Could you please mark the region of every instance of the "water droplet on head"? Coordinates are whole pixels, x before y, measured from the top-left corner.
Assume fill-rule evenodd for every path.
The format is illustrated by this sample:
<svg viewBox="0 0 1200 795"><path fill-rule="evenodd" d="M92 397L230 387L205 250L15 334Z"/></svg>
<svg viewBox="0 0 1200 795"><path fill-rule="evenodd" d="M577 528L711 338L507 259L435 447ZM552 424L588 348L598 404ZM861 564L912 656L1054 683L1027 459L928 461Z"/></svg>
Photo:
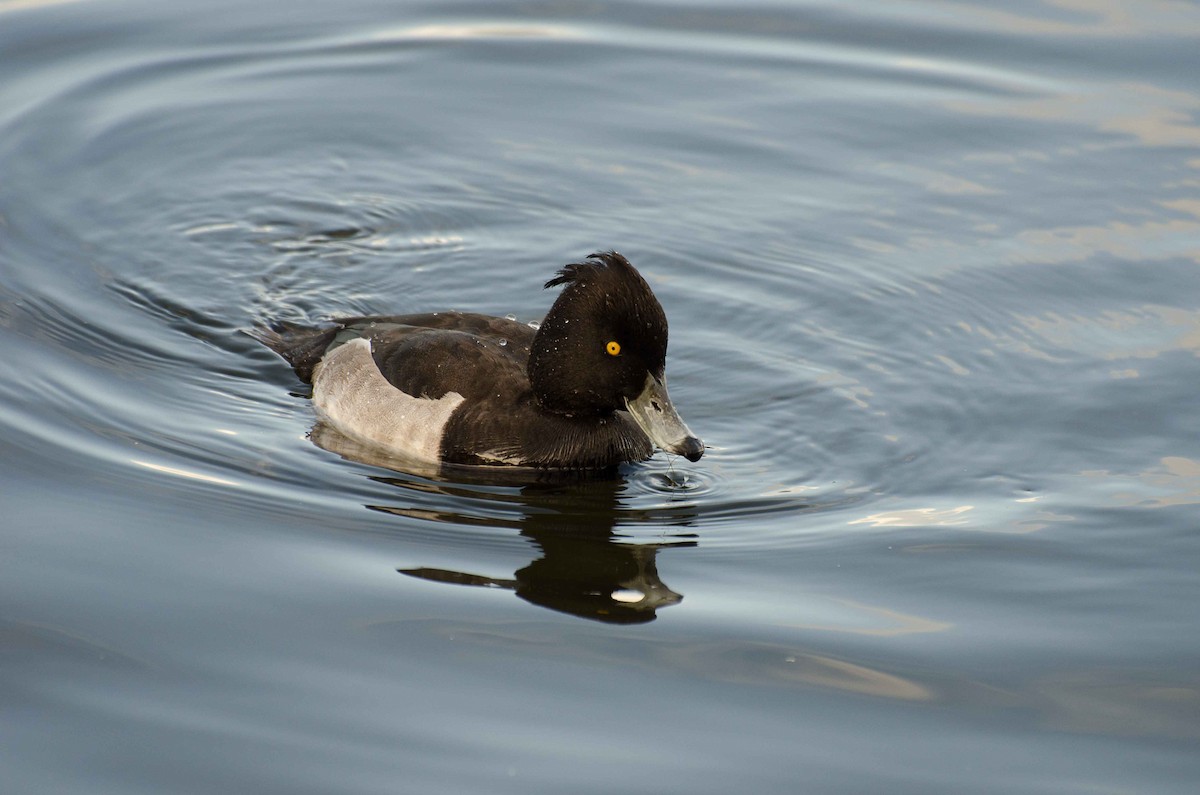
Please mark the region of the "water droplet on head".
<svg viewBox="0 0 1200 795"><path fill-rule="evenodd" d="M540 328L540 323L537 321L530 321L527 323L528 327L536 330Z"/></svg>
<svg viewBox="0 0 1200 795"><path fill-rule="evenodd" d="M507 339L501 338L498 342L499 346L503 347L507 345L508 342Z"/></svg>
<svg viewBox="0 0 1200 795"><path fill-rule="evenodd" d="M516 321L516 316L512 314L506 314L504 318L510 321Z"/></svg>

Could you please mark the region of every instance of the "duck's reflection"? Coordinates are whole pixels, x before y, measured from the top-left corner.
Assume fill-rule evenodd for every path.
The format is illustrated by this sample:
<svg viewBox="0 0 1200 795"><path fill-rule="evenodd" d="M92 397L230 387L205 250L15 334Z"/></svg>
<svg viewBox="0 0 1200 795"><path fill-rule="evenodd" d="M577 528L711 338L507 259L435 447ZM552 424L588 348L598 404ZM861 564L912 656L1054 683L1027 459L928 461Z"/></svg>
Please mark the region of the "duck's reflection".
<svg viewBox="0 0 1200 795"><path fill-rule="evenodd" d="M578 544L571 542L548 546L540 544L543 556L516 572L513 579L497 579L461 572L427 568L398 569L403 574L432 581L511 589L519 597L533 604L577 616L613 623L644 623L654 619L659 608L677 604L683 597L665 585L658 576L654 561L658 547L599 544Z"/></svg>
<svg viewBox="0 0 1200 795"><path fill-rule="evenodd" d="M429 581L509 590L531 604L588 619L627 624L653 621L658 609L679 603L683 596L666 585L657 574L656 557L661 548L696 546L695 537L683 530L694 517L689 508L639 510L623 505L619 497L628 482L618 471L603 477L511 470L489 470L486 474L463 468L445 470L396 459L357 444L319 425L311 435L319 446L351 460L403 472L405 476L370 478L419 498L402 505L367 505L369 509L398 516L463 525L515 528L533 544L539 556L507 578L429 567L398 568L399 573ZM652 543L634 542L614 530L619 526L665 526L669 530ZM444 497L436 508L429 507L429 493Z"/></svg>

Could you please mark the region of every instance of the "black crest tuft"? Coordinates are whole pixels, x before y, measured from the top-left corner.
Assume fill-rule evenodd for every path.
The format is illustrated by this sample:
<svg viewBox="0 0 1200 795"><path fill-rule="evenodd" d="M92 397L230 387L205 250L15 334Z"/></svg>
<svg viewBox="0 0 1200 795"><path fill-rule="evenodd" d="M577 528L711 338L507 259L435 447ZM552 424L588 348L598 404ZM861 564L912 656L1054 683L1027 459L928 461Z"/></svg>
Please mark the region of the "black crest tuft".
<svg viewBox="0 0 1200 795"><path fill-rule="evenodd" d="M546 282L544 288L576 283L588 274L606 268L610 268L618 270L633 270L632 264L622 255L615 251L610 250L605 252L597 252L590 255L583 261L569 264L560 269L556 276Z"/></svg>

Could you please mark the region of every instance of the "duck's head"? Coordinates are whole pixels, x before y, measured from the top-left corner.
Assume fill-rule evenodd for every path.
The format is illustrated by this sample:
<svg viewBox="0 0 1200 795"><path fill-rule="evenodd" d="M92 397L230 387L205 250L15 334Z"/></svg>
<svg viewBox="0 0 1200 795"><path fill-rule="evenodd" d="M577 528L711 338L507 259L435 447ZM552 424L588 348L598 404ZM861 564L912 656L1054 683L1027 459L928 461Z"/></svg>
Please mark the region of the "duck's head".
<svg viewBox="0 0 1200 795"><path fill-rule="evenodd" d="M530 383L541 406L548 411L572 416L605 416L621 410L628 411L642 431L661 449L696 461L704 454L704 444L688 428L675 409L666 390L665 367L668 333L666 315L645 280L623 256L614 252L593 254L584 261L565 266L545 287L566 285L534 337L529 363Z"/></svg>

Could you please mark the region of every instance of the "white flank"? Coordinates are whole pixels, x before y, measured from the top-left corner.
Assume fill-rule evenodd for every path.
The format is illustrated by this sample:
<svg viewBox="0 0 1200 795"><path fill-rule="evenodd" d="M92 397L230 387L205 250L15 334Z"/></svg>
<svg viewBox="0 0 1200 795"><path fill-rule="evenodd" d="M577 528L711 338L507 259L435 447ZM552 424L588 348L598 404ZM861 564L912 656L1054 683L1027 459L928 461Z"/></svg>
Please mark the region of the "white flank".
<svg viewBox="0 0 1200 795"><path fill-rule="evenodd" d="M440 446L445 426L454 410L464 399L459 393L451 392L438 399L413 397L391 385L380 372L373 359L369 340L359 337L328 352L314 370L313 385L313 402L321 418L346 435L405 455L436 462L440 457Z"/></svg>

